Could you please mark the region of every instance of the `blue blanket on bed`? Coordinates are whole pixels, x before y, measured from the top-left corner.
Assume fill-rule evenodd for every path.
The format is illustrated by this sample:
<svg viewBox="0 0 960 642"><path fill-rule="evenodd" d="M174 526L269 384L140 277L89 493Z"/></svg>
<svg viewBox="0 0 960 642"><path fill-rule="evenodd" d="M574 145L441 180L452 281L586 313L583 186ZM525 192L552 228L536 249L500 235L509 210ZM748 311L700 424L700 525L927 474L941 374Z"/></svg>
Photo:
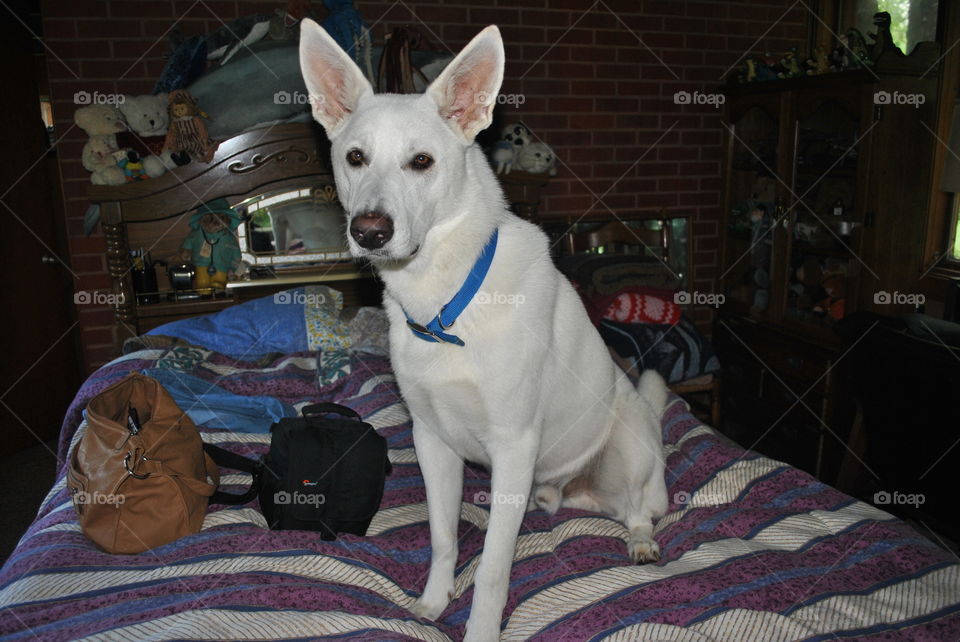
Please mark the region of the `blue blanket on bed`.
<svg viewBox="0 0 960 642"><path fill-rule="evenodd" d="M277 303L285 293L304 292L302 287L287 292L257 299L225 309L217 313L171 322L152 329L147 334L179 337L192 344L204 346L237 359L248 359L270 353L286 353L309 350L308 345L302 305Z"/></svg>
<svg viewBox="0 0 960 642"><path fill-rule="evenodd" d="M295 407L268 396L244 396L231 393L212 383L177 370L166 368L146 368L141 373L159 381L196 425L245 433L269 432L272 424L282 418L298 416Z"/></svg>

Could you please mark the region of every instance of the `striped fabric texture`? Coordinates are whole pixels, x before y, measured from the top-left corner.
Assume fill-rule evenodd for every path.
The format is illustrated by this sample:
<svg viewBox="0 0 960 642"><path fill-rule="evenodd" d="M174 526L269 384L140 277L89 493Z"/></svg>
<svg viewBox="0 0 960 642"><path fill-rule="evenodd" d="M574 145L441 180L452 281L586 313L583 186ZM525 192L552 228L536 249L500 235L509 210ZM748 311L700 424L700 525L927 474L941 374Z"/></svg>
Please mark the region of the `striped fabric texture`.
<svg viewBox="0 0 960 642"><path fill-rule="evenodd" d="M671 511L656 525L655 536L662 549L662 561L641 567L629 563L623 525L605 517L565 508L554 516L528 511L521 529L502 626L504 640L811 640L845 638L896 640L960 640L960 562L887 513L846 496L798 470L740 448L697 421L680 398L672 397L663 421ZM255 504L237 507L211 506L201 532L139 555L117 556L100 552L79 530L61 470L37 517L0 573L0 634L6 639L274 639L451 640L462 639L489 512L479 500L489 488L489 475L480 468L467 467L459 534L460 548L454 599L437 622L418 620L408 610L425 585L430 553L425 494L410 435L410 421L387 360L370 355L353 355L349 374L331 383L317 378L317 353L275 355L250 363L202 350L185 371L237 394L270 395L298 406L329 399L355 408L388 439L393 468L382 505L365 537L347 536L328 543L309 531L269 531ZM167 348L152 348L125 356L97 371L80 390L63 426L61 456L85 429L80 412L90 397L131 371L173 362ZM270 435L203 430L204 439L253 458L266 453ZM234 471L222 471L226 490L238 490L249 478Z"/></svg>

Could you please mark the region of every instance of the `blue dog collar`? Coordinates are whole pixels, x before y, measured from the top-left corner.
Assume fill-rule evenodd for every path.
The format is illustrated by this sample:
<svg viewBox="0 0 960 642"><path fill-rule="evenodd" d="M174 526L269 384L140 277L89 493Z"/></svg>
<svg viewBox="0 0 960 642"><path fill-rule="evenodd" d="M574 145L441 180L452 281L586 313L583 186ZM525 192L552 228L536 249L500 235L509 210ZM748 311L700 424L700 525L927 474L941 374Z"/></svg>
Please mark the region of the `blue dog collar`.
<svg viewBox="0 0 960 642"><path fill-rule="evenodd" d="M483 282L491 264L496 250L498 238L498 229L495 230L478 258L460 289L432 320L425 325L418 324L404 311L408 325L415 336L429 342L438 342L449 343L461 346L466 345L459 337L444 332L449 329L475 296Z"/></svg>

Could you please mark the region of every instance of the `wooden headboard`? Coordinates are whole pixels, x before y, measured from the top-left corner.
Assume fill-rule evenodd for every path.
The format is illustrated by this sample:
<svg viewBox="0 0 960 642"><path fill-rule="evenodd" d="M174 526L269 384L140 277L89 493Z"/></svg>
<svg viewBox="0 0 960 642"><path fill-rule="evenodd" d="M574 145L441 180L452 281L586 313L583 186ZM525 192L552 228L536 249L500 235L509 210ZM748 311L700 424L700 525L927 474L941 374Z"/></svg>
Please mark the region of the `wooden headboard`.
<svg viewBox="0 0 960 642"><path fill-rule="evenodd" d="M304 186L305 180L321 188L335 186L329 160L329 143L321 127L314 123L294 123L261 128L239 134L221 143L210 163L193 162L154 179L117 186L91 186L88 190L89 200L100 205L100 219L107 245L107 265L114 295L119 295L114 308L117 325L116 342L119 347L125 338L176 318L217 311L243 297L266 294L267 278L232 295L233 301L223 299L169 305L164 303L138 306L133 286L130 250L144 248L154 260L174 256L189 231L189 216L198 206L217 198L226 198L232 205L259 194ZM368 305L379 301L379 289L367 271L361 276L354 264L347 262L336 267L313 271L316 281L330 282L344 293L345 303L356 303L358 298ZM548 176L514 172L508 177L500 177L509 201L520 215L536 219L541 190L548 181ZM289 280L313 278L306 275L272 280L277 289L296 286Z"/></svg>
<svg viewBox="0 0 960 642"><path fill-rule="evenodd" d="M144 248L157 260L174 255L189 232L190 214L202 204L217 198L227 198L232 204L264 192L303 185L305 180L322 185L335 185L328 158L329 145L319 125L298 123L262 128L243 133L221 143L210 163L192 162L153 179L117 186L91 186L88 190L89 200L100 205L100 219L107 245L107 265L114 293L120 295L114 309L117 322L127 336L164 321L167 305L152 305L148 311L157 319L148 324L138 323L138 308L132 282L130 249ZM170 317L214 311L232 302L206 301L170 309Z"/></svg>

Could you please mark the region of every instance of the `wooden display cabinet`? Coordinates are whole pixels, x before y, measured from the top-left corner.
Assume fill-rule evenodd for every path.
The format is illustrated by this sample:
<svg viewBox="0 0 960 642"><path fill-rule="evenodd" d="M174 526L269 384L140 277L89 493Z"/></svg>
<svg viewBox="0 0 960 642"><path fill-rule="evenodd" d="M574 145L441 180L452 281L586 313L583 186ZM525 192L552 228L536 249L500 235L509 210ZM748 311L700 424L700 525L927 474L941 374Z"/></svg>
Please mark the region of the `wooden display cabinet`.
<svg viewBox="0 0 960 642"><path fill-rule="evenodd" d="M930 64L930 48L925 46L915 64L902 57L888 66L730 87L726 93L726 145L722 267L718 284L726 300L716 321L713 338L724 369L724 431L743 445L784 460L829 481L836 479L853 411L839 383L846 348L837 329L844 318L858 309L893 315L913 309L900 294L916 292L921 270L924 224L931 199L939 75Z"/></svg>

